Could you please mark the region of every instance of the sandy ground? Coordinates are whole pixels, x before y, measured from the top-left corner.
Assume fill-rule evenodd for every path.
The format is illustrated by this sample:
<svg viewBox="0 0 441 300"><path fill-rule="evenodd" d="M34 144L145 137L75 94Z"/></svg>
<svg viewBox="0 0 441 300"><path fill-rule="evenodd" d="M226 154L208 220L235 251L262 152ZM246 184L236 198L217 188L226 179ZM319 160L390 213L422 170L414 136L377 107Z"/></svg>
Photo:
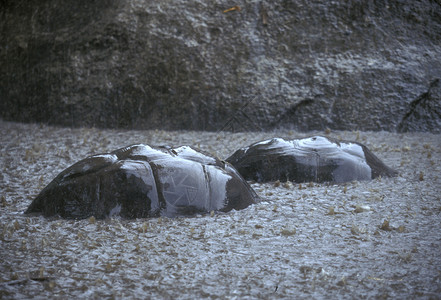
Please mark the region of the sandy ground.
<svg viewBox="0 0 441 300"><path fill-rule="evenodd" d="M272 137L292 138L325 133L321 132L301 133L286 131L251 133L231 133L103 130L82 128L72 129L0 121L0 148L0 298L163 298L167 299L212 298L366 298L441 298L441 136L423 133L401 134L382 132L329 132L329 136L362 142L387 164L400 172L398 177L336 185L322 184L251 184L263 201L244 210L185 218L81 220L46 219L42 217L27 217L22 214L40 190L65 168L88 155L109 151L135 143L155 145L192 145L225 158L241 147L256 141Z"/></svg>

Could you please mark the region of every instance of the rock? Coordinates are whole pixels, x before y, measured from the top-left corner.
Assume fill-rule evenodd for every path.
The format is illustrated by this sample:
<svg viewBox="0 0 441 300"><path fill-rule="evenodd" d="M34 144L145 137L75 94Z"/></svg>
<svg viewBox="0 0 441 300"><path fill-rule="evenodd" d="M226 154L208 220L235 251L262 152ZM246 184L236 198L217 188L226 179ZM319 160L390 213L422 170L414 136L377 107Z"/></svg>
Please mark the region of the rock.
<svg viewBox="0 0 441 300"><path fill-rule="evenodd" d="M415 118L407 116L415 100L425 93L431 82L441 77L441 7L438 1L287 1L283 0L241 1L231 4L216 0L208 2L200 0L152 1L121 0L77 1L70 3L59 0L21 2L6 0L0 3L0 96L0 117L9 120L76 126L210 130L252 130L286 128L301 130L395 130L404 121L402 128L439 132L439 127L431 126L440 121L439 110L432 112L434 102L423 109L429 113ZM241 9L227 10L235 4Z"/></svg>
<svg viewBox="0 0 441 300"><path fill-rule="evenodd" d="M439 79L435 79L430 85L428 90L410 103L408 110L398 125L397 130L398 132L421 131L429 131L435 133L441 133L441 84Z"/></svg>
<svg viewBox="0 0 441 300"><path fill-rule="evenodd" d="M307 182L332 182L339 183L356 180L368 180L381 176L396 176L397 172L384 164L365 146L359 143L346 141L339 141L326 137L316 136L302 139L297 139L289 141L279 138L258 142L237 151L226 160L232 164L245 179L260 182L277 181L293 181L298 183Z"/></svg>
<svg viewBox="0 0 441 300"><path fill-rule="evenodd" d="M66 218L84 219L93 216L98 219L114 216L120 216L124 218L141 218L161 216L173 217L218 211L226 212L235 209L242 209L256 202L258 198L254 191L232 166L214 157L187 146L175 148L155 148L145 145L133 145L110 153L91 156L76 163L59 174L48 186L44 188L27 209L26 214L38 213L47 217L57 215Z"/></svg>

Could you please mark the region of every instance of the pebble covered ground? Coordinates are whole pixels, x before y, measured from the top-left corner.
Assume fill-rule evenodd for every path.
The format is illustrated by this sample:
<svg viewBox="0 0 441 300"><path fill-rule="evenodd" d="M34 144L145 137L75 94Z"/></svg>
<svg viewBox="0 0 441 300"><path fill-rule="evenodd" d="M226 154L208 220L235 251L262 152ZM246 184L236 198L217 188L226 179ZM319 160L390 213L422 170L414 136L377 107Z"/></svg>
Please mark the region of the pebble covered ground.
<svg viewBox="0 0 441 300"><path fill-rule="evenodd" d="M300 133L292 131L229 133L148 130L144 131L110 130L83 128L61 128L35 124L24 124L0 121L0 298L8 299L45 298L163 298L167 299L212 298L242 299L271 298L440 298L441 292L441 135L422 133L355 132L339 131ZM187 218L161 218L126 220L115 218L104 220L66 220L58 218L28 217L23 212L43 187L65 168L89 155L110 151L135 143L155 145L193 145L225 159L240 147L271 137L296 138L318 134L362 142L387 164L400 172L398 177L335 185L311 183L302 184L273 182L265 184L251 184L263 201L244 210L225 213L214 213Z"/></svg>

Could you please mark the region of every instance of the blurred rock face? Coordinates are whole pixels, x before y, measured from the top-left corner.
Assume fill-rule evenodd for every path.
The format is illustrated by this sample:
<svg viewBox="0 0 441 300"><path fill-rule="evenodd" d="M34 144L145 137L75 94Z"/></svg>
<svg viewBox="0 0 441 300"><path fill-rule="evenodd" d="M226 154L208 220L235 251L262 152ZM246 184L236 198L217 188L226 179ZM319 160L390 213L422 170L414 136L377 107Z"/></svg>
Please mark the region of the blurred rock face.
<svg viewBox="0 0 441 300"><path fill-rule="evenodd" d="M77 1L67 4L61 0L39 1L7 1L2 2L0 12L1 41L0 45L1 115L5 120L36 121L71 126L216 130L253 130L279 128L306 130L330 128L353 130L417 130L439 132L441 97L431 85L441 76L441 5L436 1L237 1L238 8L228 11L230 7L221 1L151 1L125 0ZM423 109L432 113L414 118L412 105L428 92L430 96Z"/></svg>

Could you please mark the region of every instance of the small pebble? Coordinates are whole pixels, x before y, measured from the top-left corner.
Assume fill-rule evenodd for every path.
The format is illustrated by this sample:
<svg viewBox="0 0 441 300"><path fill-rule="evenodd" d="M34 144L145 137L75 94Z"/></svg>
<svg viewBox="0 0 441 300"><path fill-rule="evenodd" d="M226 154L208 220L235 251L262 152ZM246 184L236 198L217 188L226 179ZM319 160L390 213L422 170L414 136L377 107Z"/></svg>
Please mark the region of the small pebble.
<svg viewBox="0 0 441 300"><path fill-rule="evenodd" d="M332 205L332 207L330 207L326 215L335 215L335 209Z"/></svg>
<svg viewBox="0 0 441 300"><path fill-rule="evenodd" d="M389 227L389 222L388 220L384 220L383 224L380 227L380 229L386 231L390 231L392 230L390 226Z"/></svg>
<svg viewBox="0 0 441 300"><path fill-rule="evenodd" d="M367 205L356 205L355 210L354 209L355 213L357 213L366 212L371 210L371 208Z"/></svg>

